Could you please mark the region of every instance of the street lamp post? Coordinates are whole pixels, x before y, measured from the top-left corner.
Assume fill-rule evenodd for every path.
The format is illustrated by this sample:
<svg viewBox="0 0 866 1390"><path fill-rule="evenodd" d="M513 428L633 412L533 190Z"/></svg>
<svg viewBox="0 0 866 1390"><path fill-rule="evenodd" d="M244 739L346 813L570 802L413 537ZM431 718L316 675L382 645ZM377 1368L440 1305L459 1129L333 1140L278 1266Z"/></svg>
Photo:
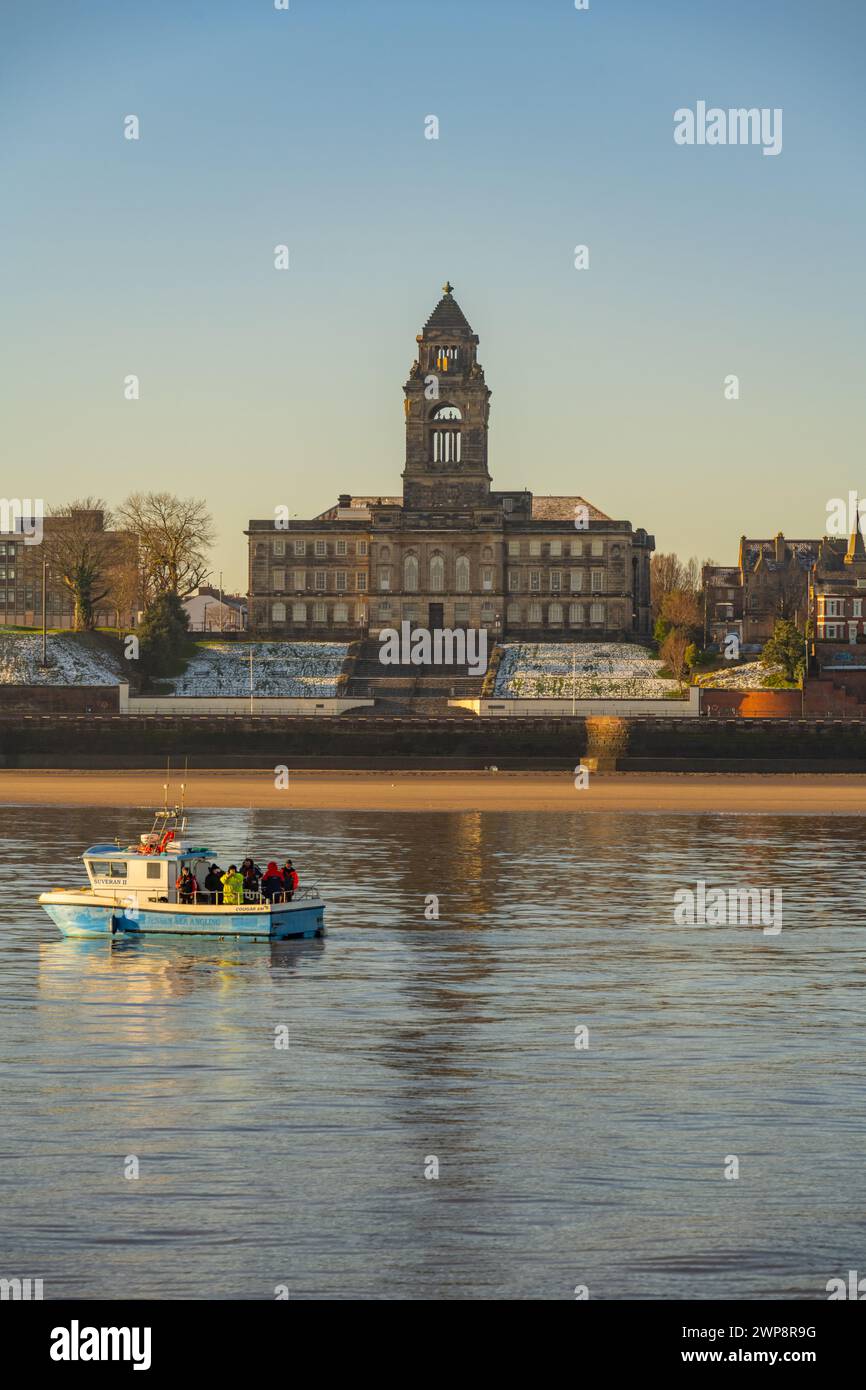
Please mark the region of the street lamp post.
<svg viewBox="0 0 866 1390"><path fill-rule="evenodd" d="M219 573L219 592L220 614L220 632L222 635L223 629L223 575L221 570Z"/></svg>
<svg viewBox="0 0 866 1390"><path fill-rule="evenodd" d="M47 573L47 559L43 553L42 596L42 665L47 667L47 602L46 595Z"/></svg>

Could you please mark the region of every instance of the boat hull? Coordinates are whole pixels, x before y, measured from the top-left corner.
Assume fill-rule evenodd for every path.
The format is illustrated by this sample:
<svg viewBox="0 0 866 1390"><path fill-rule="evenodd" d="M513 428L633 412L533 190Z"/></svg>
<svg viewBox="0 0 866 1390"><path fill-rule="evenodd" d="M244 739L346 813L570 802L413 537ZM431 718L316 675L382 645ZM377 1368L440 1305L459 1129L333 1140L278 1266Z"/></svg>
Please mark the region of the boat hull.
<svg viewBox="0 0 866 1390"><path fill-rule="evenodd" d="M272 908L257 906L182 906L175 904L160 904L132 909L118 902L86 900L88 895L58 892L40 894L39 902L62 934L67 937L137 936L172 935L268 940L309 939L324 933L324 905L319 899L276 905Z"/></svg>

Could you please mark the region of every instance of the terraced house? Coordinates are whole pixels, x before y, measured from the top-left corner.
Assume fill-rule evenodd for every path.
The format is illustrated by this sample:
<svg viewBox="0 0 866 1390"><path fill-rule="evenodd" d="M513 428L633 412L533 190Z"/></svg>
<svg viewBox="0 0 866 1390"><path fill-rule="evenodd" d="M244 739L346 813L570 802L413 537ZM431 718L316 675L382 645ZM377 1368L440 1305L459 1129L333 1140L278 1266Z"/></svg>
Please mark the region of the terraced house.
<svg viewBox="0 0 866 1390"><path fill-rule="evenodd" d="M341 495L336 504L310 520L295 520L283 531L277 518L249 521L250 627L262 635L353 637L408 622L428 628L486 627L493 638L630 640L651 632L649 562L655 538L626 521L613 519L581 497L493 490L488 464L488 431L491 392L477 357L478 340L448 285L417 339L417 354L404 387L406 445L402 496Z"/></svg>

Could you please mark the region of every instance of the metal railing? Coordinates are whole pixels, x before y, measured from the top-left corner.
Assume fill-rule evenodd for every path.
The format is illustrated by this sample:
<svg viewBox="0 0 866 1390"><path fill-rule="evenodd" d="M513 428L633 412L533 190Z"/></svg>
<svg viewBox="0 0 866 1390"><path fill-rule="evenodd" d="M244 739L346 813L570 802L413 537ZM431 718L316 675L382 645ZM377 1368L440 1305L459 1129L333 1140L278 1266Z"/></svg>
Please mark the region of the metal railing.
<svg viewBox="0 0 866 1390"><path fill-rule="evenodd" d="M320 896L319 891L315 886L307 885L296 889L292 892L287 890L278 891L270 895L259 890L242 890L240 901L235 901L233 895L227 902L224 889L215 891L200 889L188 895L181 895L180 889L177 890L177 900L179 904L214 906L237 906L283 904L289 902L303 900L318 900Z"/></svg>

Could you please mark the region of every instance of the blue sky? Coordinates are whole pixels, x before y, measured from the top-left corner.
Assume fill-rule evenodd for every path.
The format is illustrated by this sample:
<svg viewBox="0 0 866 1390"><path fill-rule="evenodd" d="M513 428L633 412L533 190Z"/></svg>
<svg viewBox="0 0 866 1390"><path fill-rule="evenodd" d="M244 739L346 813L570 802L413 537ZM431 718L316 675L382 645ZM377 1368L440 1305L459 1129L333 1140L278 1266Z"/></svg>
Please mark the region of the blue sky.
<svg viewBox="0 0 866 1390"><path fill-rule="evenodd" d="M569 0L296 0L282 13L268 0L5 2L0 20L0 178L4 192L0 278L7 329L3 346L3 494L59 501L94 492L116 503L132 488L160 487L207 497L221 536L213 565L245 588L244 524L284 504L303 517L323 509L342 491L399 492L403 455L402 391L418 333L448 278L476 331L492 397L490 457L495 486L581 493L607 512L654 531L659 548L733 561L739 534L821 535L828 498L865 489L863 375L864 120L861 90L866 8L846 1L592 0L584 13ZM784 149L775 159L752 147L677 147L673 111L696 104L783 108ZM123 139L123 118L133 112L142 122L139 142ZM273 247L290 246L290 271L273 270ZM123 378L139 375L141 400L124 401ZM575 244L590 246L590 270L573 269ZM724 400L727 374L740 376L740 400ZM438 115L440 139L424 139L424 118Z"/></svg>

